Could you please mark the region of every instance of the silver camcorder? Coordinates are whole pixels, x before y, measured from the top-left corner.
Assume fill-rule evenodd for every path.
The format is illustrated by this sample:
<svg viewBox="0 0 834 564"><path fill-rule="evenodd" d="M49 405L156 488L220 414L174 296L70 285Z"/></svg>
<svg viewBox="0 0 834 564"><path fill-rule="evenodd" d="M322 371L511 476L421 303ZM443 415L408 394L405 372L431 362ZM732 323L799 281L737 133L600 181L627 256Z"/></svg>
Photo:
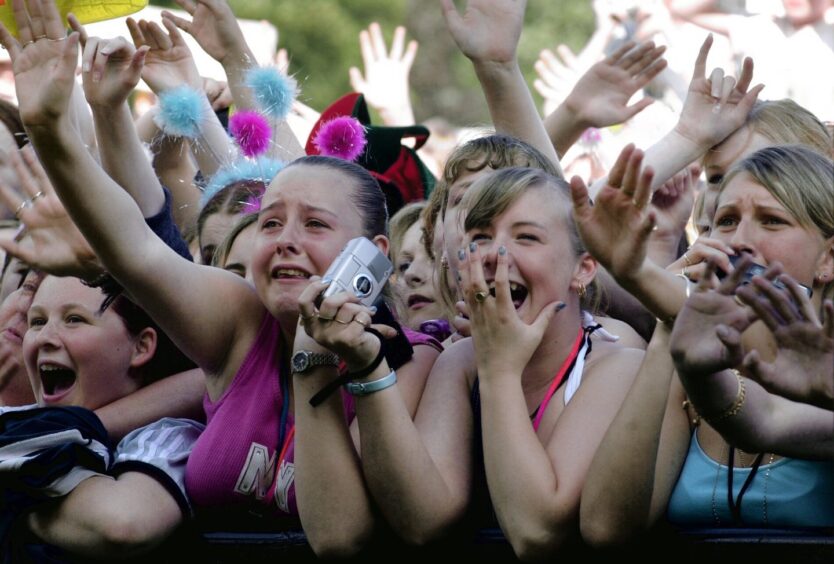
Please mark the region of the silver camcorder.
<svg viewBox="0 0 834 564"><path fill-rule="evenodd" d="M353 292L364 306L371 307L377 299L393 270L393 266L390 260L381 252L373 242L366 238L360 237L351 240L327 270L323 277L323 281L329 281L330 285L325 290L322 295L322 300L332 295L342 292Z"/></svg>

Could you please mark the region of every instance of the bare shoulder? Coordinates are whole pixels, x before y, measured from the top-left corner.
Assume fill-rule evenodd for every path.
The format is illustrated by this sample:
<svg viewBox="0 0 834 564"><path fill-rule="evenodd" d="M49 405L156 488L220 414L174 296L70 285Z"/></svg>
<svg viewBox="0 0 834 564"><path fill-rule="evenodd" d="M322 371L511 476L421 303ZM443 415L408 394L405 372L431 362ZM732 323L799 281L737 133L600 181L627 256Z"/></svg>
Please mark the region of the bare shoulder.
<svg viewBox="0 0 834 564"><path fill-rule="evenodd" d="M645 355L645 350L623 346L619 343L604 343L594 344L593 352L590 356L586 365L584 377L589 380L609 379L614 378L620 381L624 379L630 382L638 371Z"/></svg>
<svg viewBox="0 0 834 564"><path fill-rule="evenodd" d="M595 316L595 321L601 325L607 332L618 337L617 343L627 348L645 349L648 343L626 322L611 317L601 316ZM592 337L598 341L600 337Z"/></svg>

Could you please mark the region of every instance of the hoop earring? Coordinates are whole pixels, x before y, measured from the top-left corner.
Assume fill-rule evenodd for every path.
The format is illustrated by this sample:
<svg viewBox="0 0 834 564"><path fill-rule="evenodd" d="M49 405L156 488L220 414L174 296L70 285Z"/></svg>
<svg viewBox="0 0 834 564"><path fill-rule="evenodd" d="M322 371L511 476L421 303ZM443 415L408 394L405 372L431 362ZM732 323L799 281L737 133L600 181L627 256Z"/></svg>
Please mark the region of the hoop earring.
<svg viewBox="0 0 834 564"><path fill-rule="evenodd" d="M578 293L579 297L584 300L587 295L587 291L586 286L582 283L579 284Z"/></svg>

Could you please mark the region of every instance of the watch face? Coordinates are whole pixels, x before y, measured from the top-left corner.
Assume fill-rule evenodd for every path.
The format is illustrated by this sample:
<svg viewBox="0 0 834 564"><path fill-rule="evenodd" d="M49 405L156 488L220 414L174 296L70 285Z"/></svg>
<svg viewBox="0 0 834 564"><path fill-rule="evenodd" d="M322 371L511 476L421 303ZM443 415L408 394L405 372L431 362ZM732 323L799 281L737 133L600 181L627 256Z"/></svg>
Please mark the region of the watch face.
<svg viewBox="0 0 834 564"><path fill-rule="evenodd" d="M305 351L298 351L292 358L292 366L293 372L301 372L305 371L308 367L309 363L309 354Z"/></svg>

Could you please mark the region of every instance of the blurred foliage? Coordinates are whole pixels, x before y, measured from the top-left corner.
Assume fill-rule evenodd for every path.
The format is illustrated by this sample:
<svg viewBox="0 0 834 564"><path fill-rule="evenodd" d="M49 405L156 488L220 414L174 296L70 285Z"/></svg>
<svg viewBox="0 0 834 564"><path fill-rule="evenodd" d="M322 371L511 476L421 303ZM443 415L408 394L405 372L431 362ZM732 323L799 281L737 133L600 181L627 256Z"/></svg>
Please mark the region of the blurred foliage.
<svg viewBox="0 0 834 564"><path fill-rule="evenodd" d="M268 20L278 27L281 47L287 48L291 59L291 69L303 87L302 100L319 110L350 90L348 71L349 66L361 66L358 32L373 21L380 22L388 42L396 25L406 25L409 38L417 38L420 46L411 77L413 101L417 120L439 115L460 126L488 123L488 113L470 64L457 50L446 29L438 0L228 0L235 13L242 18ZM533 65L541 49L565 43L575 51L581 49L593 31L594 19L589 0L529 0L525 27L519 50L519 58L532 89ZM172 0L151 0L152 4L176 7ZM465 2L459 1L461 10Z"/></svg>

